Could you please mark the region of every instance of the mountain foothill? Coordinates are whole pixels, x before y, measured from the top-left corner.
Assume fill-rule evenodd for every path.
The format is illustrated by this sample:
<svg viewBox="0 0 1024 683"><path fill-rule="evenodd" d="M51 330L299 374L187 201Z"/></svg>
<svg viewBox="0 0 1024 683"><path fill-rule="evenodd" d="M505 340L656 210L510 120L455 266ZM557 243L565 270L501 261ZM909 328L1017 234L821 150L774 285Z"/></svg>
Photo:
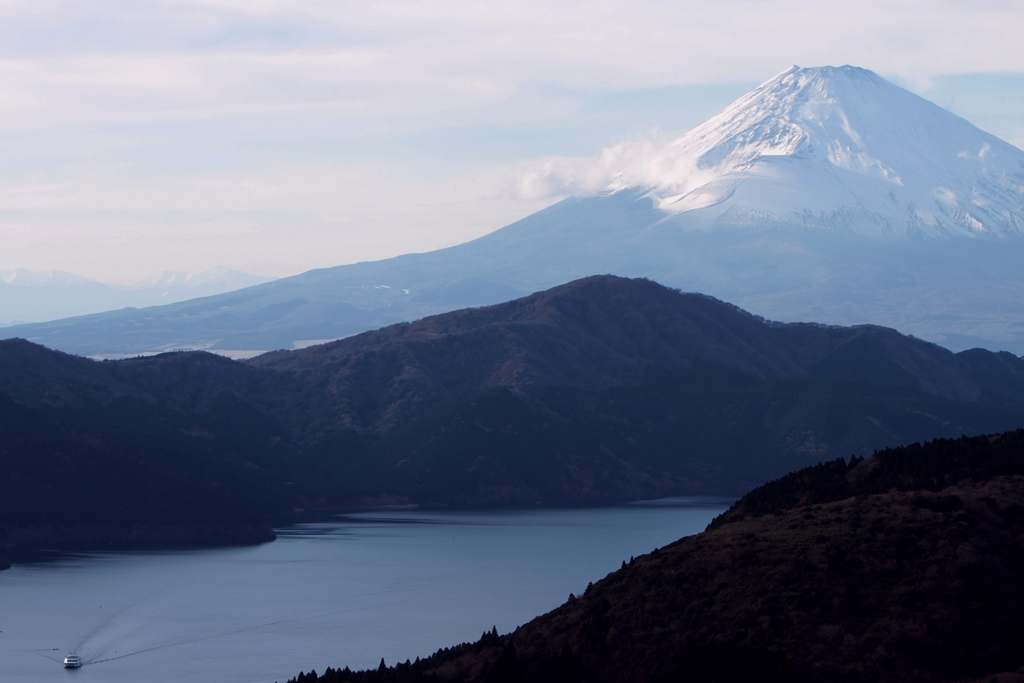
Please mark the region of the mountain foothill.
<svg viewBox="0 0 1024 683"><path fill-rule="evenodd" d="M956 353L883 327L773 323L706 295L682 293L648 280L597 275L503 304L443 314L296 351L275 352L242 362L199 351L101 362L65 354L22 340L0 341L0 428L3 442L0 511L5 556L17 558L39 548L249 543L273 538L272 523L344 508L392 505L479 507L594 505L685 494L741 495L758 484L809 464L921 440L1003 431L1024 425L1024 360L979 349Z"/></svg>

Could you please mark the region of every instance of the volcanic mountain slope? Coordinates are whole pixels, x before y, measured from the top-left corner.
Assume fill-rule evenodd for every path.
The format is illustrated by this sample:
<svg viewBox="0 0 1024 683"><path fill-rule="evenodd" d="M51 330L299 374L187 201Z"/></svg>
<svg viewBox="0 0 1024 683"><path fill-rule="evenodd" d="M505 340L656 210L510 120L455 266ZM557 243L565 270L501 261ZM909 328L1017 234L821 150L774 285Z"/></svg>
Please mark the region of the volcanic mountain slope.
<svg viewBox="0 0 1024 683"><path fill-rule="evenodd" d="M617 175L606 191L596 196L573 197L477 240L439 251L313 271L233 293L140 311L128 310L7 329L5 333L84 355L112 355L176 349L267 350L344 336L461 307L496 303L595 273L650 278L687 291L701 291L776 320L814 320L834 324L880 323L960 350L978 346L1024 353L1021 307L1024 273L1024 152L866 70L848 67L789 68L704 124Z"/></svg>
<svg viewBox="0 0 1024 683"><path fill-rule="evenodd" d="M486 632L479 642L447 648L424 660L355 673L345 669L298 676L299 683L438 681L937 681L980 680L1024 665L1024 594L1019 577L1024 568L1024 429L1001 435L940 441L879 452L867 460L838 461L803 470L751 492L706 531L634 559L556 609L503 636Z"/></svg>

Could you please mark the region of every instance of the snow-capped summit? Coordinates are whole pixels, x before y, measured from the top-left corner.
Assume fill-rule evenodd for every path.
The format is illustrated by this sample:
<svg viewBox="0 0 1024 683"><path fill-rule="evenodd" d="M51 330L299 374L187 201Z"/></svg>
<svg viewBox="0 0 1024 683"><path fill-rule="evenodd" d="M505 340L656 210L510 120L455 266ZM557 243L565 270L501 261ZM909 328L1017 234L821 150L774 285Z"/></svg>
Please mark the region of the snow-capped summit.
<svg viewBox="0 0 1024 683"><path fill-rule="evenodd" d="M885 80L868 70L850 66L805 68L791 67L644 161L620 173L610 190L646 185L664 210L685 215L684 226L710 228L814 228L866 234L931 236L1024 235L1024 152L949 112Z"/></svg>

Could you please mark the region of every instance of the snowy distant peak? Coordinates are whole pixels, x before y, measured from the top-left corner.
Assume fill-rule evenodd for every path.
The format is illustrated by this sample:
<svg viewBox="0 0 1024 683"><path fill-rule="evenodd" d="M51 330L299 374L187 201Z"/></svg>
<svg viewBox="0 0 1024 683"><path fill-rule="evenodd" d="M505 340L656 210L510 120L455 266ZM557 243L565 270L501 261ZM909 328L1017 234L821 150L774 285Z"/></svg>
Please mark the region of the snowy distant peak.
<svg viewBox="0 0 1024 683"><path fill-rule="evenodd" d="M43 272L21 269L0 271L0 325L56 319L130 307L139 308L181 301L188 299L219 294L266 282L272 278L221 268L195 272L186 271L166 272L130 283L101 282L67 272L51 270Z"/></svg>
<svg viewBox="0 0 1024 683"><path fill-rule="evenodd" d="M221 267L216 267L211 269L202 271L165 271L136 282L131 286L136 289L195 289L208 288L228 291L263 283L269 281L274 278L264 276L260 276Z"/></svg>
<svg viewBox="0 0 1024 683"><path fill-rule="evenodd" d="M0 270L0 281L15 287L69 287L78 286L95 282L86 278L67 272L54 270L44 271L32 271L24 269Z"/></svg>
<svg viewBox="0 0 1024 683"><path fill-rule="evenodd" d="M648 186L663 208L674 213L699 212L690 218L707 227L801 227L883 234L1024 236L1024 153L949 112L861 68L851 66L803 68L794 66L773 78L637 166L623 171L610 189Z"/></svg>

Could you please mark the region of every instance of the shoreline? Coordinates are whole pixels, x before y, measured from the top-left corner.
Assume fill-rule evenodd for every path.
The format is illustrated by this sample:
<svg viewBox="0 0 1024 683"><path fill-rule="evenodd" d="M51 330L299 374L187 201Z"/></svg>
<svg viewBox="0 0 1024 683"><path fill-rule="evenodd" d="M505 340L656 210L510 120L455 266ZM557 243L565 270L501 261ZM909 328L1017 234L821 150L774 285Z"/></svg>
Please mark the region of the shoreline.
<svg viewBox="0 0 1024 683"><path fill-rule="evenodd" d="M0 524L0 572L16 564L52 562L65 554L108 551L177 550L222 548L256 545L274 541L278 538L276 530L303 524L331 521L351 514L394 512L480 512L579 509L601 509L619 507L671 506L674 499L692 499L723 504L727 507L737 499L733 497L704 496L675 496L657 499L586 505L503 506L457 506L408 504L357 505L332 508L315 508L300 510L288 515L268 520L269 525L241 527L169 525L158 527L135 526L127 527L78 525L72 526L41 525L26 527ZM679 507L692 507L681 503Z"/></svg>
<svg viewBox="0 0 1024 683"><path fill-rule="evenodd" d="M0 571L11 568L13 564L45 562L63 554L81 552L145 550L176 550L257 545L276 540L277 536L270 526L233 527L172 525L157 527L132 526L127 528L108 526L90 526L80 525L64 527L48 526L18 527L3 524L0 528Z"/></svg>

